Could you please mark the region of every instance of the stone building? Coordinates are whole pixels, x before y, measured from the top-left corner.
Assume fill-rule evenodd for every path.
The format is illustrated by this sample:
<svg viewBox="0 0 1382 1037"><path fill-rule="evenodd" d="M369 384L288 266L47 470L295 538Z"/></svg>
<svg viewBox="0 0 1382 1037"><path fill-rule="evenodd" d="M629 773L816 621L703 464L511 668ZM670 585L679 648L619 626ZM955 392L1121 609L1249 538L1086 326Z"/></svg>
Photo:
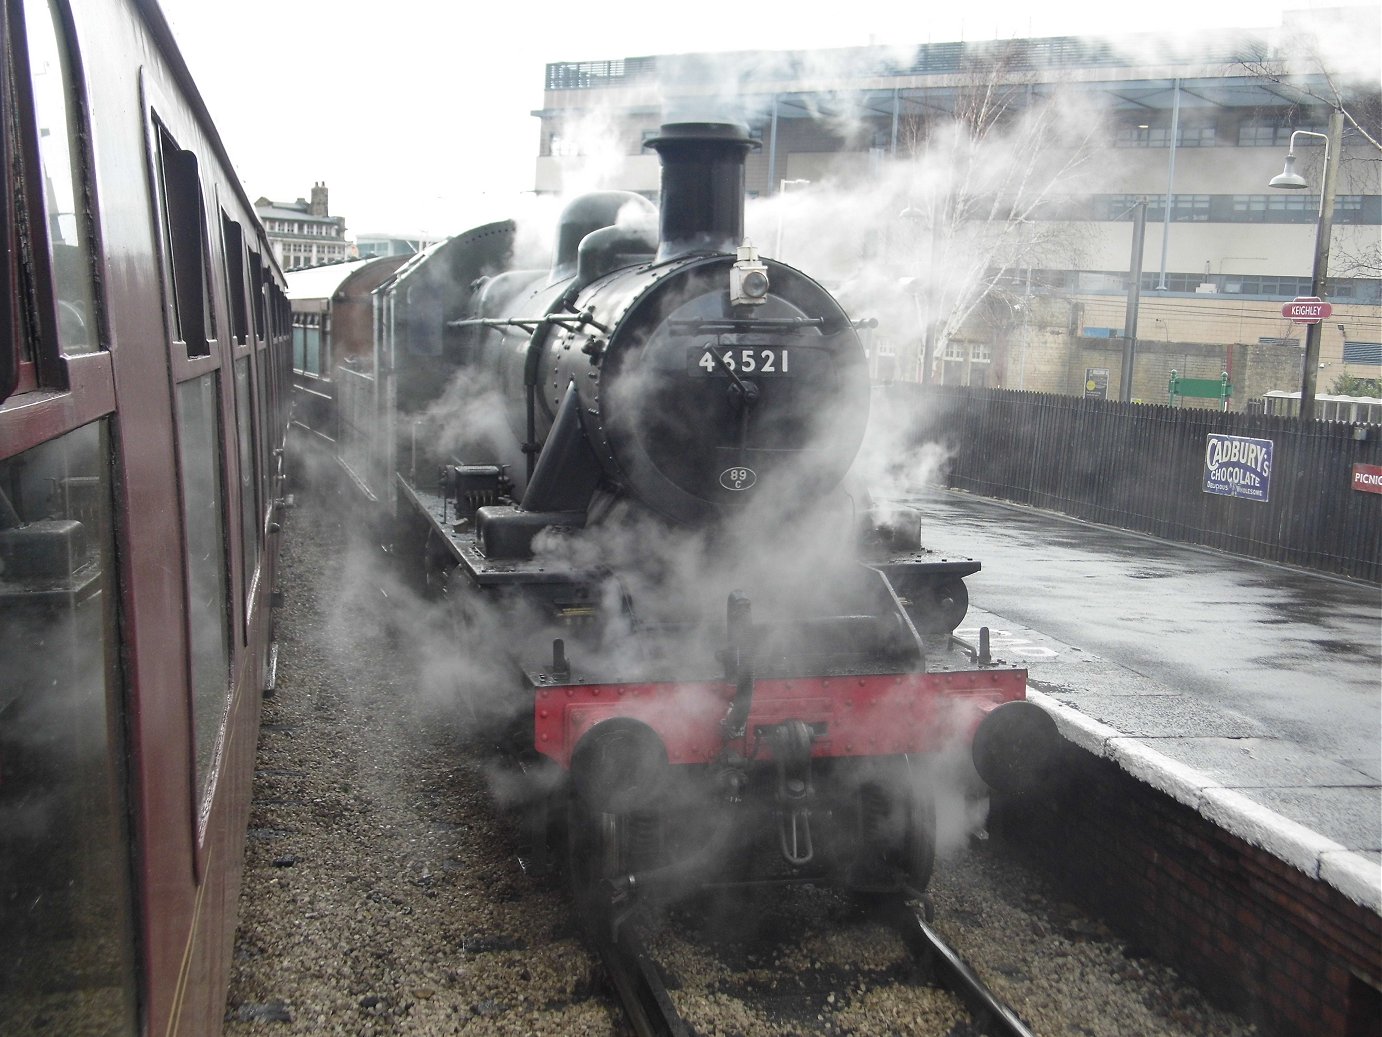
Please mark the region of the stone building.
<svg viewBox="0 0 1382 1037"><path fill-rule="evenodd" d="M1171 372L1200 380L1230 376L1233 409L1252 405L1265 391L1300 389L1305 328L1282 317L1283 302L1310 294L1321 195L1323 143L1333 102L1349 110L1333 163L1336 189L1327 298L1335 312L1322 326L1317 392L1326 393L1339 374L1382 375L1382 284L1378 259L1382 220L1382 101L1377 8L1286 15L1279 32L1204 34L1193 51L1154 36L1114 41L1067 37L832 50L634 57L547 65L535 186L539 193L613 187L657 197L658 159L642 145L667 121L731 119L745 124L762 146L748 157L748 233L764 254L799 266L834 287L854 315L881 320L871 346L876 376L1063 392L1120 392L1128 313L1134 313L1132 398L1165 403ZM1347 70L1289 46L1321 28L1326 17L1353 42ZM1282 192L1268 186L1292 146L1309 188ZM1133 301L1134 242L1140 239L1138 298Z"/></svg>
<svg viewBox="0 0 1382 1037"><path fill-rule="evenodd" d="M328 190L324 182L313 185L310 200L299 198L293 202L277 202L261 196L255 203L255 209L264 225L279 264L286 271L345 261L348 256L348 244L345 239L345 219L329 215Z"/></svg>

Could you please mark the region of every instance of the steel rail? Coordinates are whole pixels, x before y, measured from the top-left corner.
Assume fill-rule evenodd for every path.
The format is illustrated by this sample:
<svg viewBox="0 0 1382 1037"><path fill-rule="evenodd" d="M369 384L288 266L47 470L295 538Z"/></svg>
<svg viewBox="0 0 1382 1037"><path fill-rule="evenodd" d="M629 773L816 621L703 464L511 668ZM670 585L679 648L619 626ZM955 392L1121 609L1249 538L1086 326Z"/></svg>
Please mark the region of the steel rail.
<svg viewBox="0 0 1382 1037"><path fill-rule="evenodd" d="M630 917L620 920L608 918L593 921L590 927L592 940L637 1037L691 1037L692 1032L677 1012L660 973L643 939L638 923Z"/></svg>
<svg viewBox="0 0 1382 1037"><path fill-rule="evenodd" d="M905 902L885 912L885 919L897 932L919 965L964 1002L980 1031L993 1037L1036 1037L1011 1008L999 1000L976 973L941 938L921 917L914 906Z"/></svg>

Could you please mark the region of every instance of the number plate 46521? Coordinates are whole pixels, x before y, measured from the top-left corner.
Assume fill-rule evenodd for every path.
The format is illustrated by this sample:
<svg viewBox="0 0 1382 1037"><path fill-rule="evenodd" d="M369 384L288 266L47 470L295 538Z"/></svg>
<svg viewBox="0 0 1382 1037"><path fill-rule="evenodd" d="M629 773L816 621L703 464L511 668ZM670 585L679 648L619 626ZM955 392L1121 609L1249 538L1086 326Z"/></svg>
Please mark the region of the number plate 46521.
<svg viewBox="0 0 1382 1037"><path fill-rule="evenodd" d="M786 347L746 346L730 346L721 351L706 347L691 350L689 356L689 374L726 376L726 368L740 376L759 375L786 375L790 373L790 350Z"/></svg>

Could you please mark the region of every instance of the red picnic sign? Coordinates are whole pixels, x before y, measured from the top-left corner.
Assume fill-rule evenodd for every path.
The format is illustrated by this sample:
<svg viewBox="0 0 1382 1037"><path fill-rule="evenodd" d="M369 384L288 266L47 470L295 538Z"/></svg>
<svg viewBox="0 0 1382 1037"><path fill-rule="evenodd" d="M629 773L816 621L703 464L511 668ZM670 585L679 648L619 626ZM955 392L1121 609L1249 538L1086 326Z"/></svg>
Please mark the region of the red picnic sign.
<svg viewBox="0 0 1382 1037"><path fill-rule="evenodd" d="M1352 489L1364 492L1382 493L1382 465L1355 464L1352 469Z"/></svg>

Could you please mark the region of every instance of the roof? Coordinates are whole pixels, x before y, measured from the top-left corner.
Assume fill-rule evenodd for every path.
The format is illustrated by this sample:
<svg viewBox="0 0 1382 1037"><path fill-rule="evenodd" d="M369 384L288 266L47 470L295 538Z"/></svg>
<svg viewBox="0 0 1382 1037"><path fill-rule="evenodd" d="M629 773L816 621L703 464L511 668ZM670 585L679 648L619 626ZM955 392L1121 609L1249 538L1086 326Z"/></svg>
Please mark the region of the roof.
<svg viewBox="0 0 1382 1037"><path fill-rule="evenodd" d="M265 206L256 205L255 209L261 220L272 219L298 220L311 222L336 223L341 221L341 217L329 216L316 216L309 211L292 207L291 203L271 203Z"/></svg>
<svg viewBox="0 0 1382 1037"><path fill-rule="evenodd" d="M331 297L347 278L369 266L396 257L372 257L370 258L291 271L286 274L288 300L293 301Z"/></svg>
<svg viewBox="0 0 1382 1037"><path fill-rule="evenodd" d="M1143 112L1181 107L1248 110L1321 103L1313 99L1331 96L1332 83L1278 42L1315 26L1345 28L1357 38L1361 67L1376 59L1377 15L1373 5L1310 12L1307 20L1289 11L1280 30L1214 30L1199 34L1191 44L1170 35L1144 34L1116 38L1060 37L927 44L910 47L887 45L810 50L653 55L600 61L554 62L546 65L546 108L534 114L551 117L584 103L572 95L577 91L624 90L635 105L648 98L660 106L667 96L701 97L706 82L740 82L744 95L771 99L774 118L819 118L825 97L831 105L855 107L882 116L946 105L948 96L973 89L976 72L990 66L1001 81L1022 85L1038 97L1068 85L1099 94L1119 109Z"/></svg>

